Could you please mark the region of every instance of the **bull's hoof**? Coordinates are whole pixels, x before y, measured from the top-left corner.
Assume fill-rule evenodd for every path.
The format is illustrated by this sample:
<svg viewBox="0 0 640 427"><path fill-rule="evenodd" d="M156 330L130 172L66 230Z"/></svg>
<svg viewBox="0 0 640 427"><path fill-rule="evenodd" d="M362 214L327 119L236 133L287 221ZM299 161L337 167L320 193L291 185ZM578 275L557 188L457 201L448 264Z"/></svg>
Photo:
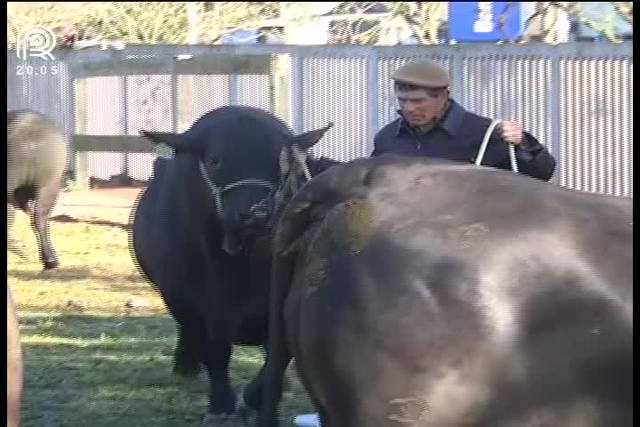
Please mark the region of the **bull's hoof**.
<svg viewBox="0 0 640 427"><path fill-rule="evenodd" d="M50 260L46 260L43 262L44 270L48 270L57 268L59 265L59 263L57 259L52 259Z"/></svg>
<svg viewBox="0 0 640 427"><path fill-rule="evenodd" d="M206 413L203 420L202 427L237 427L242 426L241 421L237 415L233 414L220 414Z"/></svg>
<svg viewBox="0 0 640 427"><path fill-rule="evenodd" d="M261 386L254 381L247 385L243 393L243 399L246 405L250 408L254 410L259 410L260 405L262 398L262 390Z"/></svg>

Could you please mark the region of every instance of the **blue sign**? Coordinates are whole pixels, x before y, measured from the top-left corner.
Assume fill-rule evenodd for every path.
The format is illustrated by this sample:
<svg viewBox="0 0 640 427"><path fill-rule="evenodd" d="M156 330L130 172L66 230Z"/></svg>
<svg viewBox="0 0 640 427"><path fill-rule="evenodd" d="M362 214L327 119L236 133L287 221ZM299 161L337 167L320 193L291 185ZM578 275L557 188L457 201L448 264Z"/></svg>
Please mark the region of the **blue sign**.
<svg viewBox="0 0 640 427"><path fill-rule="evenodd" d="M524 20L520 2L449 2L449 9L448 32L450 40L463 41L494 41L515 39L524 32Z"/></svg>
<svg viewBox="0 0 640 427"><path fill-rule="evenodd" d="M257 44L260 36L259 32L255 30L249 29L236 29L222 36L221 41L222 44Z"/></svg>

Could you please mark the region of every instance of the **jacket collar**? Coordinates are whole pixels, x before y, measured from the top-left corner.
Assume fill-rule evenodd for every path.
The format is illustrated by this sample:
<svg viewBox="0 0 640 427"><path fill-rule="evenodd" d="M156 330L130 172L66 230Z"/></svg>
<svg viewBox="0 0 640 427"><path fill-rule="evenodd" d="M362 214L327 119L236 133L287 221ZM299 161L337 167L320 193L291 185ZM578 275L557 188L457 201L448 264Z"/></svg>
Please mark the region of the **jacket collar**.
<svg viewBox="0 0 640 427"><path fill-rule="evenodd" d="M456 136L462 124L466 111L462 106L452 99L449 99L450 102L443 118L436 124L434 128L441 128L452 136ZM412 128L403 116L400 109L396 112L401 116L398 120L398 126L396 132L396 136L404 131L407 132Z"/></svg>

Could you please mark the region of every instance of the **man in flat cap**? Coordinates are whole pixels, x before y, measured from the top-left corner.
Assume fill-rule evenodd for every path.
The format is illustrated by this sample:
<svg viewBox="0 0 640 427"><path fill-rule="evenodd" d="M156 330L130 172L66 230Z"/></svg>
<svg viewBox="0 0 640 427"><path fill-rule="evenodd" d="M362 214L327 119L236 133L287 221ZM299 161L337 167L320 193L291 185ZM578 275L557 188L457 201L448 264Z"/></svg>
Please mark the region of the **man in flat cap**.
<svg viewBox="0 0 640 427"><path fill-rule="evenodd" d="M449 72L435 61L409 63L396 71L392 76L394 83L394 91L400 106L400 118L382 128L375 136L373 156L391 152L399 154L434 157L465 162L474 162L485 134L492 120L467 111L450 97L449 89L450 83ZM496 127L490 138L481 165L511 170L511 166L507 144L514 144L519 172L546 181L551 178L555 169L555 160L543 145L529 133L523 131L521 124L515 121L503 120Z"/></svg>

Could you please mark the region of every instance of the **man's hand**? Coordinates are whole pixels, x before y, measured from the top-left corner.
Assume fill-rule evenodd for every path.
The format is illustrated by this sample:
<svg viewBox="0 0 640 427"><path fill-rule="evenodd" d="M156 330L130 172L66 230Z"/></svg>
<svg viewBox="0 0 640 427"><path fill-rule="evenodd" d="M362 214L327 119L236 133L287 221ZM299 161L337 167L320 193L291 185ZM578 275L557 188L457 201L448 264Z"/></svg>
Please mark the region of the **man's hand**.
<svg viewBox="0 0 640 427"><path fill-rule="evenodd" d="M517 145L521 143L523 139L523 130L521 125L516 121L503 120L496 127L499 133L505 142L515 145Z"/></svg>

